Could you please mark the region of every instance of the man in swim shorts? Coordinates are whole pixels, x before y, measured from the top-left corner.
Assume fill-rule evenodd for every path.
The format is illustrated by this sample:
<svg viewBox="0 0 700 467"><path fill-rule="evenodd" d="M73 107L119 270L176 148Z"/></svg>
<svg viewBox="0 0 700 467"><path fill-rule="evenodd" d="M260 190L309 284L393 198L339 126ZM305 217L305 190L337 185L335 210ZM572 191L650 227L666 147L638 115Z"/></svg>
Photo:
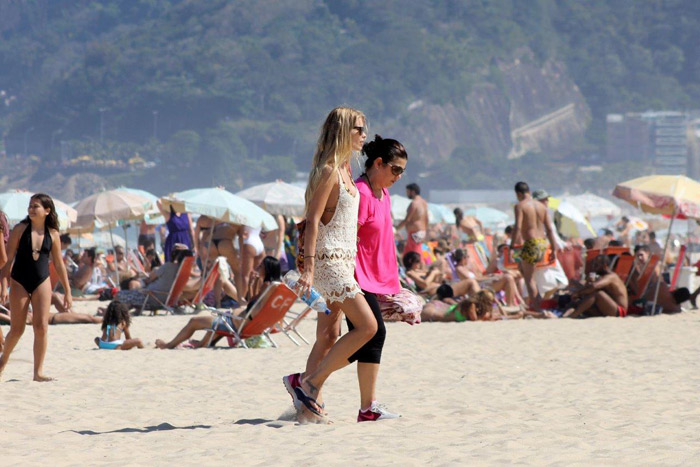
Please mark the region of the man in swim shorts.
<svg viewBox="0 0 700 467"><path fill-rule="evenodd" d="M412 183L406 186L407 197L412 200L407 210L406 218L397 226L397 232L405 227L407 232L407 239L403 254L411 251L422 255L422 245L426 238L428 226L428 207L427 203L420 195L420 188L416 183Z"/></svg>
<svg viewBox="0 0 700 467"><path fill-rule="evenodd" d="M618 275L610 270L611 258L607 255L600 255L593 260L592 268L600 277L572 294L572 299L575 306L567 310L563 317L574 318L584 315L593 316L626 317L628 312L628 293L625 285Z"/></svg>
<svg viewBox="0 0 700 467"><path fill-rule="evenodd" d="M543 204L533 199L528 184L521 181L515 185L515 191L518 202L514 208L515 218L515 224L512 234L510 247L513 251L514 246L522 242L522 250L520 254L521 261L520 266L526 285L531 305L535 310L539 311L540 296L536 281L534 277L537 263L543 259L547 250L547 238L555 256L559 247L554 237L547 209Z"/></svg>

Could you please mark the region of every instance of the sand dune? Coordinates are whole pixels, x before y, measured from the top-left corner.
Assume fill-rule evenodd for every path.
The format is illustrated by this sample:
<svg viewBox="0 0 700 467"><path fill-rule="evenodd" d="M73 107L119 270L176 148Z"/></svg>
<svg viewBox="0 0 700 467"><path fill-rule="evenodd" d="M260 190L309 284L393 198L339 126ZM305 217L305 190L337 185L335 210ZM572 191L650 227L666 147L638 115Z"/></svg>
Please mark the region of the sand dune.
<svg viewBox="0 0 700 467"><path fill-rule="evenodd" d="M98 335L98 325L52 326L45 372L59 380L45 384L31 382L32 336L29 327L0 381L0 465L51 463L62 465L232 464L435 465L516 463L537 464L690 464L700 459L700 352L697 345L700 314L691 312L680 315L642 318L447 324L388 324L388 338L379 384L381 400L404 416L401 420L355 424L359 400L354 368L349 367L330 377L324 394L333 425L299 425L291 420L291 401L280 381L284 374L302 369L310 347L296 347L283 336L277 337L280 349L155 350L155 338L171 338L189 318L183 316L135 317L132 334L148 343L148 349L123 352L96 350L92 339ZM316 322L308 320L301 325L305 335L312 338ZM93 312L97 303L80 303L80 310Z"/></svg>

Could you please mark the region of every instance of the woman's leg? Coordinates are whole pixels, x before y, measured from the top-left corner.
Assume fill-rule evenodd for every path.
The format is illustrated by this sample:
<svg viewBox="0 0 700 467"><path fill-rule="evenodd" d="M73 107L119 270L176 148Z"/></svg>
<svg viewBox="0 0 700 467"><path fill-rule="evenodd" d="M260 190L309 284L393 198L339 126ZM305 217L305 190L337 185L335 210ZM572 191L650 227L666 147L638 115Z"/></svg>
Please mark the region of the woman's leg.
<svg viewBox="0 0 700 467"><path fill-rule="evenodd" d="M97 324L102 323L102 317L95 316L79 313L72 312L68 313L62 313L50 314L50 321L49 321L51 325L66 324Z"/></svg>
<svg viewBox="0 0 700 467"><path fill-rule="evenodd" d="M43 375L43 364L48 344L48 324L50 316L51 296L51 286L49 278L36 288L32 294L31 299L33 314L33 318L32 322L34 333L34 344L33 348L34 354L34 380L41 382L50 381L53 379Z"/></svg>
<svg viewBox="0 0 700 467"><path fill-rule="evenodd" d="M481 290L479 283L474 279L464 279L454 283L450 284L453 290L454 297L459 297L461 296L475 293Z"/></svg>
<svg viewBox="0 0 700 467"><path fill-rule="evenodd" d="M23 333L26 326L27 313L30 302L30 297L26 290L17 282L11 279L10 295L10 309L11 323L10 330L5 341L3 353L0 357L0 375L1 375L8 361L11 354Z"/></svg>
<svg viewBox="0 0 700 467"><path fill-rule="evenodd" d="M302 387L311 398L317 397L326 379L335 371L348 365L350 357L375 335L377 331L377 322L364 296L358 293L355 297L345 299L338 307L338 302L330 305L332 312L341 309L354 325L354 329L347 333L336 342L314 372L306 375L302 383Z"/></svg>
<svg viewBox="0 0 700 467"><path fill-rule="evenodd" d="M224 256L226 259L233 272L235 285L241 299L242 299L246 291L242 289L240 285L241 271L241 265L238 251L233 246L233 241L229 239L220 239L218 246L218 256Z"/></svg>
<svg viewBox="0 0 700 467"><path fill-rule="evenodd" d="M377 324L377 331L374 336L355 353L349 359L351 362L357 360L357 370L361 401L360 409L365 410L370 408L372 401L376 400L376 384L386 332L382 317L379 303L375 294L363 291L365 294L365 298L371 310ZM348 328L352 331L355 327L348 318Z"/></svg>
<svg viewBox="0 0 700 467"><path fill-rule="evenodd" d="M167 343L158 338L155 342L156 347L160 349L173 349L183 342L192 337L193 333L197 331L211 328L214 320L214 316L198 316L190 319L186 326L176 335L174 339Z"/></svg>
<svg viewBox="0 0 700 467"><path fill-rule="evenodd" d="M250 245L244 244L241 253L241 263L240 280L236 279L237 282L236 287L240 292L240 294L249 300L253 297L247 297L249 291L248 290L250 274L253 270L256 259L256 252L254 247Z"/></svg>
<svg viewBox="0 0 700 467"><path fill-rule="evenodd" d="M326 356L338 339L340 335L340 324L342 317L342 312L338 309L328 314L318 314L316 334L316 339L308 358L304 375L312 374L318 367L320 363Z"/></svg>

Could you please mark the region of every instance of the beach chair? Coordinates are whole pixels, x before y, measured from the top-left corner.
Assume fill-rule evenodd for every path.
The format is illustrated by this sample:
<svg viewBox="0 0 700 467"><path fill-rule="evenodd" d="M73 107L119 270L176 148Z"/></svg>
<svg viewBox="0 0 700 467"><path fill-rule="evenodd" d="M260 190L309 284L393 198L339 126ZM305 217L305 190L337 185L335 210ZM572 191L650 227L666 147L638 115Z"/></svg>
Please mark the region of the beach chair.
<svg viewBox="0 0 700 467"><path fill-rule="evenodd" d="M229 311L214 310L217 316L212 327L213 332L217 335L226 337L231 347L239 346L247 348L245 339L257 336L265 336L276 349L277 345L271 336L271 331L276 328L278 332L283 332L293 342L299 345L289 334L285 327L280 325L287 313L298 297L286 284L279 282L272 282L258 298L256 302L241 319L235 319ZM249 316L254 316L251 320Z"/></svg>
<svg viewBox="0 0 700 467"><path fill-rule="evenodd" d="M192 303L194 305L200 304L206 295L213 290L216 283L220 275L219 264L217 260L214 264L208 275L206 277L203 285L197 293Z"/></svg>
<svg viewBox="0 0 700 467"><path fill-rule="evenodd" d="M465 249L469 255L469 263L473 269L477 271L483 276L486 272L488 262L484 263L482 257L475 243L469 243L465 245Z"/></svg>
<svg viewBox="0 0 700 467"><path fill-rule="evenodd" d="M295 312L290 308L282 321L283 326L279 331L285 332L292 342L298 345L300 344L292 337L290 333L294 333L307 344L311 343L298 331L297 327L300 322L310 314L313 309L307 306L300 312ZM272 333L274 333L277 328L275 328Z"/></svg>
<svg viewBox="0 0 700 467"><path fill-rule="evenodd" d="M576 245L569 249L562 249L558 251L557 258L569 281L580 281L583 263L582 252L582 246Z"/></svg>
<svg viewBox="0 0 700 467"><path fill-rule="evenodd" d="M136 252L132 251L128 251L127 262L142 276L147 276L144 265L143 261Z"/></svg>
<svg viewBox="0 0 700 467"><path fill-rule="evenodd" d="M178 301L190 277L195 262L195 258L191 256L185 258L180 264L174 281L168 293L151 291L146 289L142 291L145 296L144 301L140 310L150 310L154 316L158 310L163 309L172 314L174 308L178 303ZM158 304L155 306L147 306L150 297Z"/></svg>
<svg viewBox="0 0 700 467"><path fill-rule="evenodd" d="M644 297L651 281L651 278L660 260L659 255L652 255L647 262L636 281L636 293L628 298L633 301ZM626 283L627 286L633 275L629 273Z"/></svg>
<svg viewBox="0 0 700 467"><path fill-rule="evenodd" d="M493 243L494 241L494 236L489 234L490 235L485 235L484 241L479 242L485 245L489 253L489 258L494 251Z"/></svg>
<svg viewBox="0 0 700 467"><path fill-rule="evenodd" d="M630 254L630 251L628 247L608 247L603 249L591 249L586 252L585 274L589 274L591 272L591 266L594 259L601 254L615 257L612 259L615 261L617 257L618 257L624 254ZM614 262L612 266L614 268Z"/></svg>
<svg viewBox="0 0 700 467"><path fill-rule="evenodd" d="M610 268L623 280L621 281L626 282L632 270L634 263L634 256L628 253L621 255L615 259L614 265Z"/></svg>
<svg viewBox="0 0 700 467"><path fill-rule="evenodd" d="M671 277L671 281L669 289L672 291L676 289L676 286L679 275L683 265L686 253L686 249L687 249L686 245L682 245Z"/></svg>

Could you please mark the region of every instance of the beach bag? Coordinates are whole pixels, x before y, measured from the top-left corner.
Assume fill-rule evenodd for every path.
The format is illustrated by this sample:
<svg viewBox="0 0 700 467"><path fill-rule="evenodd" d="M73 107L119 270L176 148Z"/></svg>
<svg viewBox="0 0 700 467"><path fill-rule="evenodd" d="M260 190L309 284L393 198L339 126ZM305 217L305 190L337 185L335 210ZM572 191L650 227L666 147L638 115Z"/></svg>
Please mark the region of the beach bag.
<svg viewBox="0 0 700 467"><path fill-rule="evenodd" d="M296 224L298 237L297 242L297 248L296 267L301 275L304 271L304 250L306 219L304 219Z"/></svg>

